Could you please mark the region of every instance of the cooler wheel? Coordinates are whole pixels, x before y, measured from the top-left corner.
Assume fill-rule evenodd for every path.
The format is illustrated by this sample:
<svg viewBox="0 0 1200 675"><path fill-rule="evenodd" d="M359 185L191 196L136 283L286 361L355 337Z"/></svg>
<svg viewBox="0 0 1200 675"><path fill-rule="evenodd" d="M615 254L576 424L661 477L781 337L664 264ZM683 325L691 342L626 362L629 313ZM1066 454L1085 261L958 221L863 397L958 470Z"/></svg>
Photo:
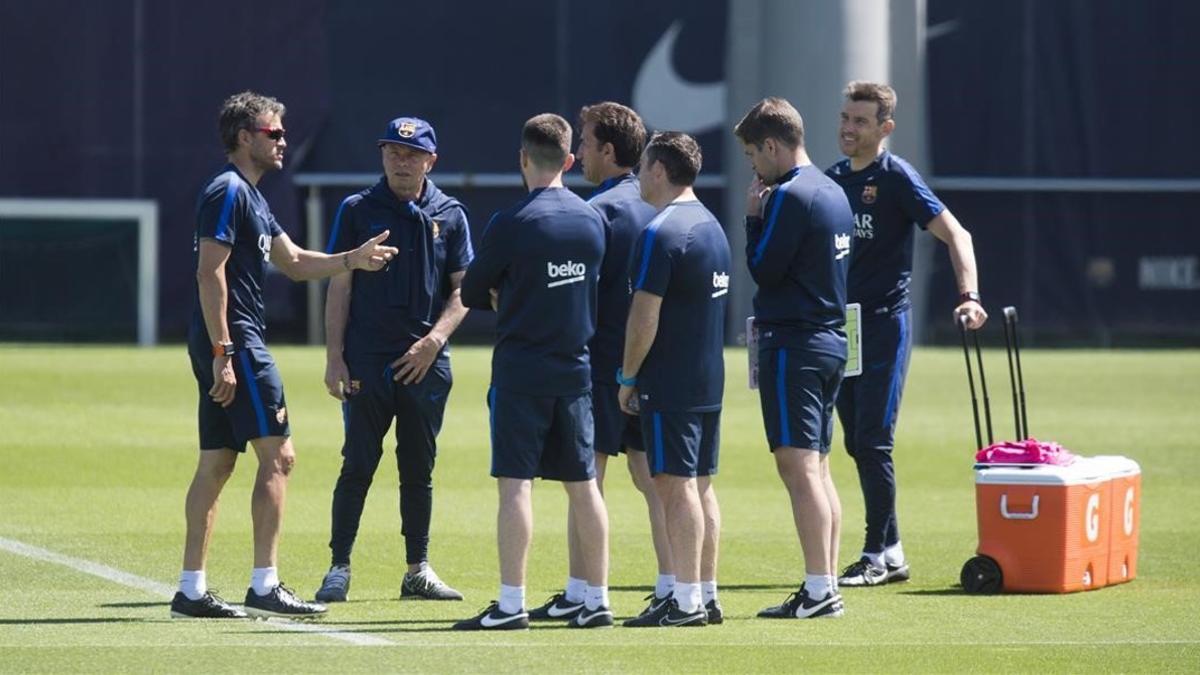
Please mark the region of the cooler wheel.
<svg viewBox="0 0 1200 675"><path fill-rule="evenodd" d="M961 584L965 592L972 594L995 594L1000 592L1002 588L1003 577L1001 569L995 560L989 557L980 555L972 558L965 563L962 569L960 577Z"/></svg>

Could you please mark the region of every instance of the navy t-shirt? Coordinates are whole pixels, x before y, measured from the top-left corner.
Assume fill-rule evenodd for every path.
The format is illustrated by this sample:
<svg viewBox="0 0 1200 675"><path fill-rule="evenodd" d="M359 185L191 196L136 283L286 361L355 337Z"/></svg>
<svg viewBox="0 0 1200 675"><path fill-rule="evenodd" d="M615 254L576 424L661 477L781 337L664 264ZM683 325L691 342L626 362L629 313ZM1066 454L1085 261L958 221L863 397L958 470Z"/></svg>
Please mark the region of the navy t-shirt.
<svg viewBox="0 0 1200 675"><path fill-rule="evenodd" d="M496 213L483 232L480 247L461 284L463 303L470 308L491 309L489 289L498 289L497 341L492 358L492 383L496 388L536 396L568 396L590 392L591 382L587 344L595 332L599 272L605 249L605 223L600 213L566 188L538 188L511 208Z"/></svg>
<svg viewBox="0 0 1200 675"><path fill-rule="evenodd" d="M747 217L747 256L749 271L759 287L753 301L760 338L760 348L794 347L845 358L847 346L845 334L846 275L851 247L853 216L842 189L812 164L794 168L780 177L764 205L764 218Z"/></svg>
<svg viewBox="0 0 1200 675"><path fill-rule="evenodd" d="M208 181L199 196L196 207L194 242L194 270L198 264L200 239L211 239L229 246L231 250L224 271L228 291L226 320L232 341L237 348L264 345L266 328L262 288L268 267L273 239L283 233L262 194L244 178L233 164L228 164ZM209 351L214 338L208 335L199 298L199 288L197 283L194 298L194 309L189 328L189 342L202 352Z"/></svg>
<svg viewBox="0 0 1200 675"><path fill-rule="evenodd" d="M729 289L731 258L727 237L715 216L699 201L672 202L650 222L638 239L630 264L629 283L634 292L643 291L662 297L658 328L655 339L637 375L637 387L641 406L646 410L704 412L720 410L724 385L724 321Z"/></svg>
<svg viewBox="0 0 1200 675"><path fill-rule="evenodd" d="M629 267L630 254L639 235L656 213L655 208L641 199L638 179L631 173L604 181L588 201L605 216L608 227L608 242L600 273L596 332L589 345L593 382L609 385L615 384L615 372L621 366L630 296L627 275Z"/></svg>
<svg viewBox="0 0 1200 675"><path fill-rule="evenodd" d="M378 272L354 271L344 348L347 354L399 354L426 335L438 319L451 292L449 275L465 270L473 257L466 209L458 201L446 195L427 178L420 200L401 202L388 186L384 178L377 185L344 199L334 219L327 251L333 253L352 250L384 230L391 231L385 245L396 246L400 253L385 269Z"/></svg>
<svg viewBox="0 0 1200 675"><path fill-rule="evenodd" d="M909 286L911 278L914 244L914 224L922 228L943 211L944 206L926 185L915 169L903 159L885 150L868 166L858 171L851 171L849 159L844 159L828 169L827 174L842 187L849 201L855 219L854 240L848 277L848 302L861 302L866 313L903 311L910 306Z"/></svg>

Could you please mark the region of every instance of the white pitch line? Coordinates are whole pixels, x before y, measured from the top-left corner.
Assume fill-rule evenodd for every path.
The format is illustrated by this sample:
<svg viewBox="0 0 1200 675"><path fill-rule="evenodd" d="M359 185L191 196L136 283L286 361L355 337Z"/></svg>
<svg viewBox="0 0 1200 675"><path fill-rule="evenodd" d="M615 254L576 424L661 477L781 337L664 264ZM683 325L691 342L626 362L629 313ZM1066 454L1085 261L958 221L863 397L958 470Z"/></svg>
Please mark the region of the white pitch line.
<svg viewBox="0 0 1200 675"><path fill-rule="evenodd" d="M0 549L28 558L56 564L131 588L169 599L174 595L176 589L171 586L92 561L69 556L11 539L0 537ZM397 644L382 637L349 631L332 624L306 624L282 621L270 622L271 626L293 631L318 634L358 646L380 646Z"/></svg>

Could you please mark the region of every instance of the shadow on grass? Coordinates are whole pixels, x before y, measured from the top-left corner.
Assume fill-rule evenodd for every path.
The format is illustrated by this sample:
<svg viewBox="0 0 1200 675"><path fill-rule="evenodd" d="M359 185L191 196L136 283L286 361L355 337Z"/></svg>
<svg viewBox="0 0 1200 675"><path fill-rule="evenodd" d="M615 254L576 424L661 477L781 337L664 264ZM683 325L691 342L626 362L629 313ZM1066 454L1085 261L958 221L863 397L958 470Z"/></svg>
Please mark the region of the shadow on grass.
<svg viewBox="0 0 1200 675"><path fill-rule="evenodd" d="M170 601L147 601L145 602L130 602L104 603L96 606L102 608L139 608L162 607L169 607Z"/></svg>
<svg viewBox="0 0 1200 675"><path fill-rule="evenodd" d="M938 589L926 589L898 591L896 595L929 596L957 596L980 595L968 593L960 586Z"/></svg>
<svg viewBox="0 0 1200 675"><path fill-rule="evenodd" d="M794 583L776 584L723 584L719 585L719 589L722 593L726 591L755 590L774 591L778 590L791 591L796 591L799 581ZM654 591L653 587L647 586L610 586L609 591L625 591L644 592L648 593Z"/></svg>
<svg viewBox="0 0 1200 675"><path fill-rule="evenodd" d="M46 618L24 619L0 619L0 625L50 625L59 624L63 625L82 624L125 623L145 622L141 618L97 617L95 618Z"/></svg>

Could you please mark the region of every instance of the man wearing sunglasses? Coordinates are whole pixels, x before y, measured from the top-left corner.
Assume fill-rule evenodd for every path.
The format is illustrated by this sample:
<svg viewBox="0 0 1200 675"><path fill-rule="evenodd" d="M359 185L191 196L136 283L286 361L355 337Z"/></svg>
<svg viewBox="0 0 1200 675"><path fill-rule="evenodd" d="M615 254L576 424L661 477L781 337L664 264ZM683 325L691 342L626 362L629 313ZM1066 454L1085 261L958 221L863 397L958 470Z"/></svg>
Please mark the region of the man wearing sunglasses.
<svg viewBox="0 0 1200 675"><path fill-rule="evenodd" d="M310 617L326 613L325 606L302 601L279 581L276 559L288 479L295 462L281 377L266 344L262 288L269 262L294 280L323 278L351 269L374 271L384 268L398 250L381 244L389 234L385 231L344 254L330 255L298 248L278 225L256 183L268 172L281 169L286 141L281 119L286 109L276 99L244 91L225 100L220 113L219 130L229 162L205 185L197 204L195 236L197 295L188 335L188 352L199 389L199 462L185 501L187 531L179 590L170 604L173 618ZM251 504L254 541L254 567L242 610L231 606L208 589L204 566L219 495L248 441L253 447L259 463Z"/></svg>
<svg viewBox="0 0 1200 675"><path fill-rule="evenodd" d="M344 199L332 225L328 252L349 251L385 228L392 233L389 242L406 252L382 274L340 274L330 281L325 312L327 347L326 387L330 395L343 402L345 437L342 468L334 490L332 507L331 566L315 598L327 603L347 600L350 583L350 558L368 491L383 453L382 441L395 419L395 452L400 484L400 513L408 567L399 592L403 599L462 600L462 595L442 581L427 562L436 443L452 381L447 341L467 313L460 299L460 283L473 256L466 209L460 202L442 192L427 176L437 159L437 140L433 127L423 119L403 116L392 121L378 142L384 174L374 186Z"/></svg>

